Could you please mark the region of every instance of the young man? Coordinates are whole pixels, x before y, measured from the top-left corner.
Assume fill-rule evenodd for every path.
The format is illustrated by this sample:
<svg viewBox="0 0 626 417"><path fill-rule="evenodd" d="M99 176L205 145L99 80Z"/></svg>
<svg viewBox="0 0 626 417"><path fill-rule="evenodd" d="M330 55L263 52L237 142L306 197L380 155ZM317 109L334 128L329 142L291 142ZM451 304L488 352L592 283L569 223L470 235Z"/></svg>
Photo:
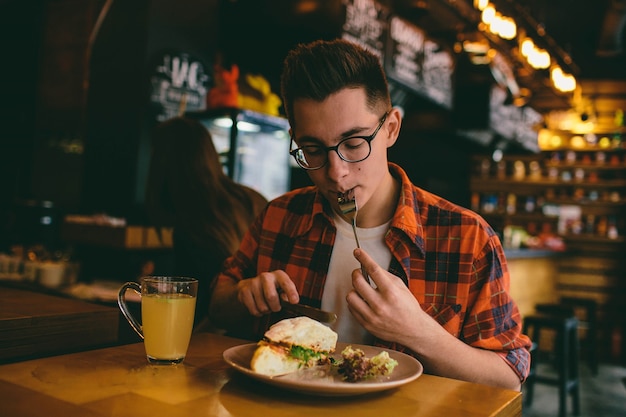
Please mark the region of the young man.
<svg viewBox="0 0 626 417"><path fill-rule="evenodd" d="M413 185L403 170L387 160L387 149L395 143L401 127L401 112L391 106L386 78L377 57L362 48L340 39L297 46L286 58L282 78L283 101L291 126L292 154L315 185L290 192L272 201L251 227L237 253L228 259L213 291L210 310L214 323L227 329L243 329L254 321L268 324L271 315L281 310L280 298L291 303L301 302L336 312L339 318L333 326L342 342L372 344L406 352L419 359L428 373L519 390L528 373L530 340L521 333L521 316L509 293L509 275L500 241L492 229L481 217ZM338 204L338 194L350 191L356 196L359 249ZM369 277L362 275L361 265Z"/></svg>

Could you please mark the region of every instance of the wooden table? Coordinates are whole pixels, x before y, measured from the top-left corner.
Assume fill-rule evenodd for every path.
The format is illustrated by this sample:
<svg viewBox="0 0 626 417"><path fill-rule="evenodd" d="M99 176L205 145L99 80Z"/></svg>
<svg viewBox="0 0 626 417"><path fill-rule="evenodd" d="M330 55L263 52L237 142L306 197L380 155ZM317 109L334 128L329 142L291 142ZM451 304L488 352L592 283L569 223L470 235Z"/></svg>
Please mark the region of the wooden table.
<svg viewBox="0 0 626 417"><path fill-rule="evenodd" d="M252 379L233 370L222 358L222 352L232 346L249 342L210 333L198 333L193 335L187 358L181 366L152 366L147 364L143 345L138 343L0 366L0 415L16 417L39 416L114 416L145 417L164 416L172 417L229 416L315 417L352 416L466 416L521 416L522 398L518 392L423 374L416 380L399 388L379 393L348 397L318 397L294 393L273 387Z"/></svg>
<svg viewBox="0 0 626 417"><path fill-rule="evenodd" d="M0 290L0 364L22 359L84 350L90 348L108 346L118 342L119 308L31 291L3 286Z"/></svg>

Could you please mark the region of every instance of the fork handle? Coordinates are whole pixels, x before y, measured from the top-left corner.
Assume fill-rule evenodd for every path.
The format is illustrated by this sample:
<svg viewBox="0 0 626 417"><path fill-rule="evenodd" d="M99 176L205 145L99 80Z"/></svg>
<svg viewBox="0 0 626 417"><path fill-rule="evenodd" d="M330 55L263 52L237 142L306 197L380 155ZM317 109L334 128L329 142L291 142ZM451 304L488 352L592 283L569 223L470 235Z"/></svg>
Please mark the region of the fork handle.
<svg viewBox="0 0 626 417"><path fill-rule="evenodd" d="M353 219L352 224L353 231L356 242L357 248L361 248L360 247L359 241L356 228L356 219Z"/></svg>
<svg viewBox="0 0 626 417"><path fill-rule="evenodd" d="M360 248L360 245L356 229L356 219L355 217L352 221L352 226L356 242L357 248ZM375 285L370 278L366 272L364 267L362 265L361 267L361 271L363 275L368 281L372 287L375 287Z"/></svg>

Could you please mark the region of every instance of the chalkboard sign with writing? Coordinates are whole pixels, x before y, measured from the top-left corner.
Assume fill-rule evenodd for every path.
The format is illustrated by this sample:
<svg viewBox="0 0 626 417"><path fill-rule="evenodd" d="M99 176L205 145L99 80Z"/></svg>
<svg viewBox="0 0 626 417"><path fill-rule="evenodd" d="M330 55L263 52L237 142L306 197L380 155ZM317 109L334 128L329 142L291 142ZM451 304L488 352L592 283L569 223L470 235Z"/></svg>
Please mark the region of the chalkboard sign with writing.
<svg viewBox="0 0 626 417"><path fill-rule="evenodd" d="M358 44L366 48L379 57L382 62L387 36L388 21L389 11L385 7L373 0L343 0L346 7L346 17L342 32L342 38Z"/></svg>
<svg viewBox="0 0 626 417"><path fill-rule="evenodd" d="M448 109L452 109L453 93L453 86L452 82L455 65L454 57L451 52L432 40L426 39L424 46L423 76L424 94L433 101Z"/></svg>
<svg viewBox="0 0 626 417"><path fill-rule="evenodd" d="M385 58L385 69L389 78L394 79L415 92L419 93L423 93L424 89L423 70L424 48L424 44L426 36L425 32L407 21L394 15L390 20L389 33Z"/></svg>
<svg viewBox="0 0 626 417"><path fill-rule="evenodd" d="M454 57L433 40L428 38L425 31L396 15L390 18L387 47L385 55L385 69L390 79L393 79L419 95L427 98L448 109L452 108L452 76L454 69Z"/></svg>
<svg viewBox="0 0 626 417"><path fill-rule="evenodd" d="M183 52L167 52L158 56L158 60L155 65L150 80L151 85L150 100L156 114L156 121L163 121L182 114L186 111L204 109L207 90L213 82L212 69L208 69L206 65L198 58Z"/></svg>

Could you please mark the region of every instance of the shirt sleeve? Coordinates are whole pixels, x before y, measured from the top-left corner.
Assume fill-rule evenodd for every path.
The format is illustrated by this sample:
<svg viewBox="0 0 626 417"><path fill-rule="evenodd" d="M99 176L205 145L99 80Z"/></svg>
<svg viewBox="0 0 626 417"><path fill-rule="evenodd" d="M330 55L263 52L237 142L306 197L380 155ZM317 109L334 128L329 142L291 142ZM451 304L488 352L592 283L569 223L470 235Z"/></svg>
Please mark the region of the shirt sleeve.
<svg viewBox="0 0 626 417"><path fill-rule="evenodd" d="M473 287L476 292L474 299L474 303L470 305L463 328L463 339L470 345L494 351L500 355L518 375L521 382L527 378L530 367L530 350L531 342L527 335L522 334L522 320L518 307L509 294L510 278L503 250L498 238L494 235L489 239L488 243L474 262L475 272Z"/></svg>

